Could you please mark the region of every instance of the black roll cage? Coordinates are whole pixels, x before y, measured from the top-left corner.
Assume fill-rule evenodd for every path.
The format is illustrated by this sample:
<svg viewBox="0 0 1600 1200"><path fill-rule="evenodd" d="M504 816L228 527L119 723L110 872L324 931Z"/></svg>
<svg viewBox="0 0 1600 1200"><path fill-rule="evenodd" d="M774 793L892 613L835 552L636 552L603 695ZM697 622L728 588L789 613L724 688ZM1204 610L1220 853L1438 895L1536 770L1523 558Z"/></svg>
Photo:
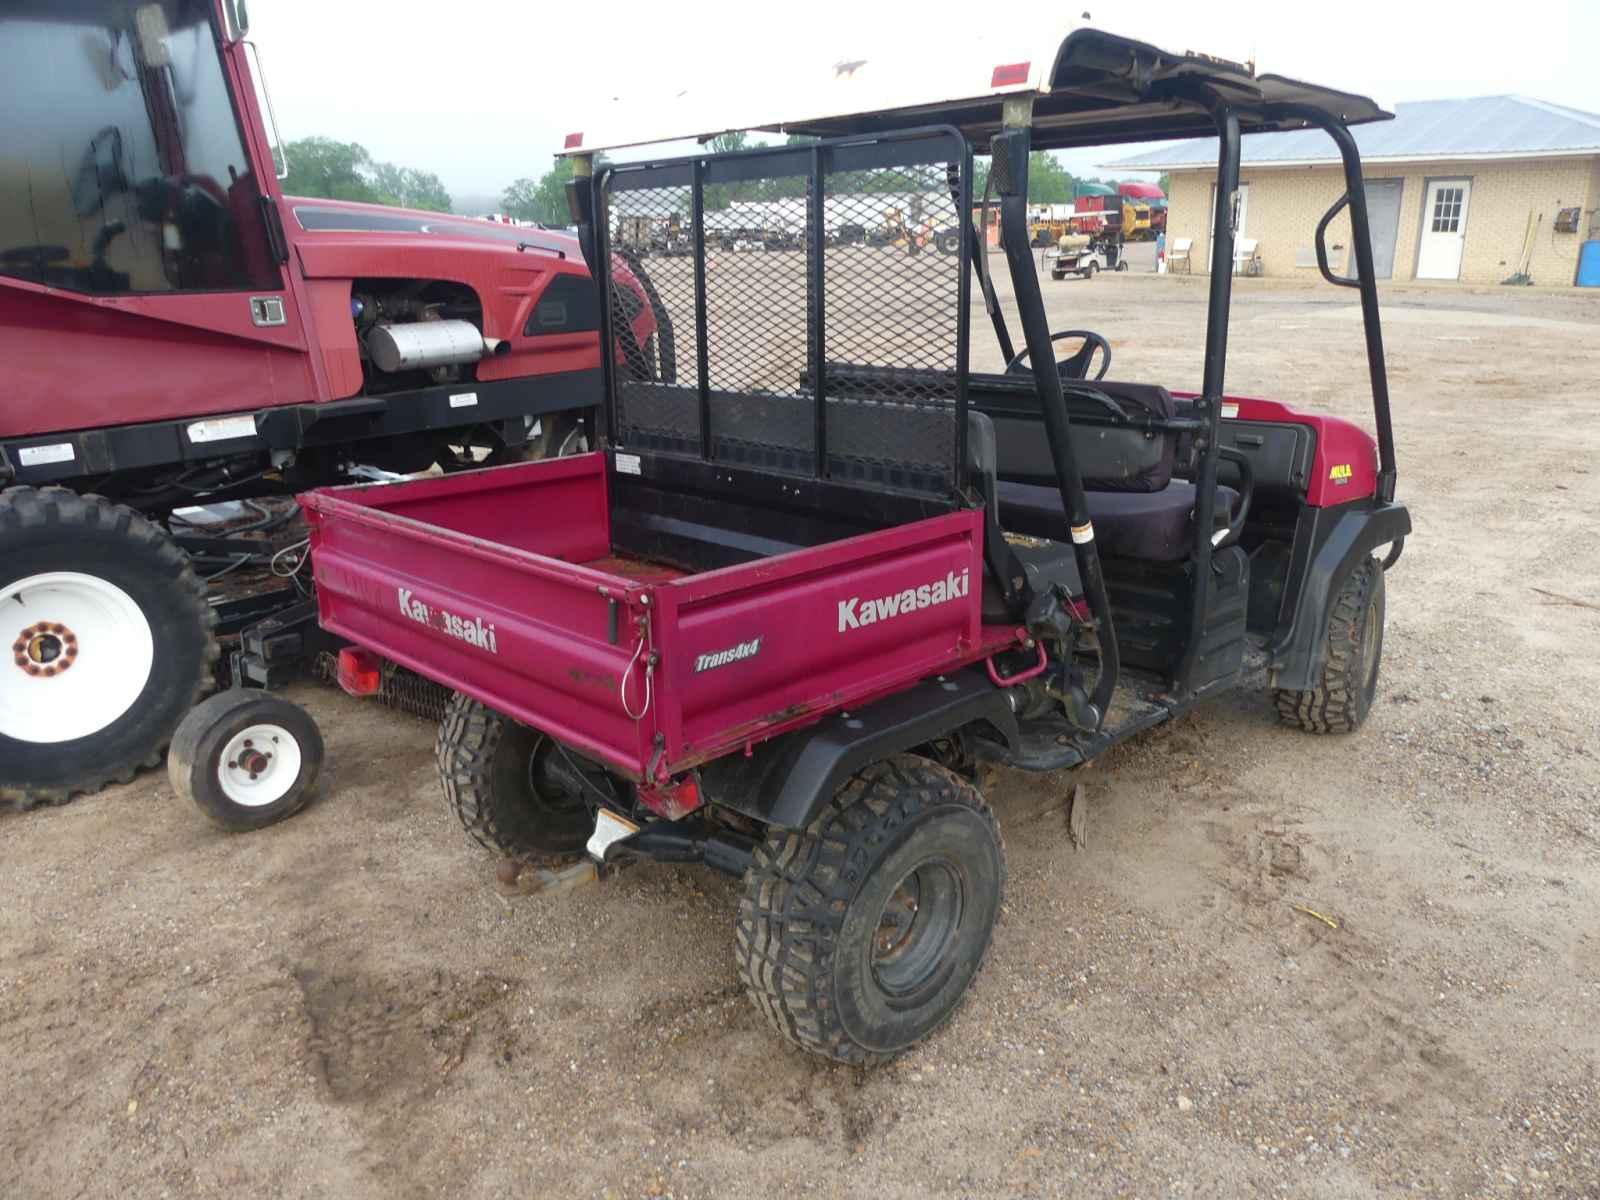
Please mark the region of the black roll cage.
<svg viewBox="0 0 1600 1200"><path fill-rule="evenodd" d="M1194 433L1199 459L1190 567L1194 580L1203 580L1211 569L1221 410L1223 404L1242 137L1240 104L1219 90L1202 85L1189 88L1189 97L1209 113L1218 135L1217 202L1214 213L1202 387L1193 405L1194 419L1150 420L1149 427ZM1339 149L1346 187L1317 225L1315 241L1319 271L1330 284L1359 290L1379 452L1376 507L1393 502L1396 484L1395 450L1368 215L1359 150L1346 124L1331 114L1310 105L1264 105L1254 113L1260 126L1277 129L1295 121L1324 129ZM1065 387L1055 371L1035 371L1033 377L1091 611L1101 631L1102 667L1092 702L1102 719L1120 674L1110 604L1088 513L1086 493L1071 448L1071 422L1065 402ZM992 138L991 178L999 172L1002 186L1000 235L1010 270L1023 336L1033 363L1051 362L1050 334L1028 238L1026 212L1028 154L1033 148L1030 125L1021 122ZM1358 273L1352 278L1335 275L1329 266L1325 237L1328 224L1348 206ZM1206 617L1198 586L1191 604L1185 654L1177 673L1177 687L1188 691ZM990 312L1001 346L1010 344L1002 312L991 302ZM1118 130L1118 140L1132 140L1126 127ZM987 282L979 277L987 297L993 297Z"/></svg>
<svg viewBox="0 0 1600 1200"><path fill-rule="evenodd" d="M1184 657L1176 674L1175 691L1190 692L1206 617L1201 583L1212 569L1214 514L1233 274L1232 270L1244 120L1252 133L1315 126L1329 133L1340 153L1346 188L1317 225L1315 243L1319 271L1330 284L1359 290L1379 453L1375 510L1389 506L1395 497L1396 461L1369 222L1359 150L1343 115L1312 103L1270 103L1226 81L1193 76L1169 81L1160 94L1169 107L1146 118L1098 121L1095 113L1068 129L1053 128L1036 143L1030 105L1004 98L1006 121L990 142L990 183L999 194L1001 242L1009 268L1023 340L1034 363L1054 363L1048 321L1027 235L1028 154L1036 148L1135 142L1195 132L1195 115L1205 116L1218 136L1217 194L1211 240L1213 269L1210 276L1202 385L1190 417L1142 418L1136 427L1192 436L1199 455L1190 571L1195 583ZM711 461L705 392L703 188L708 169L730 174L761 170L761 160L793 156L817 194L824 154L852 153L854 148L954 133L964 148L963 170L950 181L964 233L959 251L979 281L998 341L1010 359L1011 337L985 268L983 238L972 219L972 132L953 125L892 128L878 115L855 120L855 132L842 136L839 122L794 126L792 132L818 132L826 139L813 144L760 148L648 165L679 170L693 188L694 265L702 299L697 312L703 464L677 463L673 469L684 479L704 478ZM1055 370L1032 372L1032 380L1103 659L1091 703L1101 724L1120 675L1113 617L1072 438L1072 424L1064 398L1070 392L1112 402L1087 383L1062 380ZM598 171L587 188L574 185L571 194L585 252L607 298L601 307L606 386L605 429L615 438L615 402L604 182L629 166ZM956 478L966 488L966 424L970 296L962 264ZM1330 270L1325 237L1328 225L1348 207L1358 274L1344 278ZM821 245L811 245L809 327L811 361L823 363L825 327L821 303ZM828 494L824 371L815 372L817 500ZM886 502L880 511L910 515L912 509ZM810 237L821 241L821 222L812 222ZM743 472L718 471L733 484Z"/></svg>

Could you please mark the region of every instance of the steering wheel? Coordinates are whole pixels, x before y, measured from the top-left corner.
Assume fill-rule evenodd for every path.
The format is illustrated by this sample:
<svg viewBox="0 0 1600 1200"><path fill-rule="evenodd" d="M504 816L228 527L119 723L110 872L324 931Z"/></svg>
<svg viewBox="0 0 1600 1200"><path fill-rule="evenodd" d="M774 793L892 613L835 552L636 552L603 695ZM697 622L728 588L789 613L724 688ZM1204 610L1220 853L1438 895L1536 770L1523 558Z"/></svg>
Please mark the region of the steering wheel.
<svg viewBox="0 0 1600 1200"><path fill-rule="evenodd" d="M1088 373L1097 349L1102 355L1099 371L1092 379L1099 380L1104 378L1109 368L1112 357L1112 351L1106 338L1096 332L1085 330L1069 330L1052 334L1050 338L1051 343L1070 338L1078 338L1084 340L1084 345L1070 357L1059 360L1056 365L1058 374L1065 379L1081 380L1090 378ZM1022 374L1029 370L1021 365L1029 356L1029 350L1025 348L1006 363L1005 374Z"/></svg>

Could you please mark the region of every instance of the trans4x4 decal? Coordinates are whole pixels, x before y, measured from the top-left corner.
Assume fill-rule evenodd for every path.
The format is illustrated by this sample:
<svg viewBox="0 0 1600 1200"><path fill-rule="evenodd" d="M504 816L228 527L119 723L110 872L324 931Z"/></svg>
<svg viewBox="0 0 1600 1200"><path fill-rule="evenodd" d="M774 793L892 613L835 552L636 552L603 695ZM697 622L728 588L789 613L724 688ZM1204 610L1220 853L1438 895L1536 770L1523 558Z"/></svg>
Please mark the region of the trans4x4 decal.
<svg viewBox="0 0 1600 1200"><path fill-rule="evenodd" d="M697 655L694 671L699 672L723 666L752 657L759 652L762 639L758 637L721 651Z"/></svg>
<svg viewBox="0 0 1600 1200"><path fill-rule="evenodd" d="M843 632L965 597L969 594L970 581L968 568L959 573L949 572L945 578L885 596L862 601L858 596L838 601L838 632Z"/></svg>

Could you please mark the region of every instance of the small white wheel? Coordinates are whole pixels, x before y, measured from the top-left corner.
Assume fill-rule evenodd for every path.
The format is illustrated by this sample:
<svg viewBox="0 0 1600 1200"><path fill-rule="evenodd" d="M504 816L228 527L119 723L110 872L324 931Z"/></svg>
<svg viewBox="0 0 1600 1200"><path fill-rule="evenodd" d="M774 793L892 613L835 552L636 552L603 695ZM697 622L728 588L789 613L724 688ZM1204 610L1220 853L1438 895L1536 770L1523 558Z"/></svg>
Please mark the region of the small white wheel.
<svg viewBox="0 0 1600 1200"><path fill-rule="evenodd" d="M277 802L293 787L300 775L304 759L298 740L282 725L264 723L250 726L233 736L222 751L217 764L217 776L223 792L230 801L247 808L257 808Z"/></svg>
<svg viewBox="0 0 1600 1200"><path fill-rule="evenodd" d="M238 831L258 829L294 814L309 797L323 759L324 745L314 721L299 706L263 692L238 689L216 695L194 709L179 727L168 754L169 776L176 792L192 801L222 828Z"/></svg>

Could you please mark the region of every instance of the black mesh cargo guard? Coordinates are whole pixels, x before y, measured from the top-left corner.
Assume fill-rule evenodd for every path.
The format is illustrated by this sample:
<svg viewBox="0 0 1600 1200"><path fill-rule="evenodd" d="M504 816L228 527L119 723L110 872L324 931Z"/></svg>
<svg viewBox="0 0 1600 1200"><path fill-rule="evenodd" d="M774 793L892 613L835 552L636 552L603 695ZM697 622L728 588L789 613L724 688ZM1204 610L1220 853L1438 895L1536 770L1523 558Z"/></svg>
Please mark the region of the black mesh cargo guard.
<svg viewBox="0 0 1600 1200"><path fill-rule="evenodd" d="M616 449L955 502L961 488L965 422L971 156L957 131L937 128L875 138L788 146L601 169L595 182L597 257L610 265L604 301L610 437Z"/></svg>

